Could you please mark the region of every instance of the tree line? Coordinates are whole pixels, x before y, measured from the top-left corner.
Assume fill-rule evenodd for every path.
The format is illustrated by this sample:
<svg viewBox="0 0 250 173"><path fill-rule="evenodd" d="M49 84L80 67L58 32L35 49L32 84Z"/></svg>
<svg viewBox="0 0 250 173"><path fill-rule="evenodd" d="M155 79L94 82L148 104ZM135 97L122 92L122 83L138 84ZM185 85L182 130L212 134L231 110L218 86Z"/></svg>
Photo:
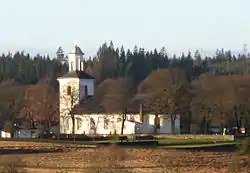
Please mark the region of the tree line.
<svg viewBox="0 0 250 173"><path fill-rule="evenodd" d="M249 55L233 55L230 50L218 49L215 53L213 57L202 57L198 50L193 53L189 52L180 56L174 55L170 57L164 47L159 50L146 51L142 48L135 46L133 50L127 49L126 51L123 46L117 49L111 41L109 44L105 43L99 48L95 56L85 59L84 64L84 70L96 78L96 94L99 100L101 99L100 104L109 105L106 97L99 97L104 93L109 94L126 93L126 97L119 98L121 104L117 105L117 109L124 110L127 104L132 97L127 97L145 93L147 96L145 104L147 108L155 112L156 116L162 112L168 112L173 122L179 112L183 115L183 119L188 126L192 123L196 123L201 124L201 129L206 134L211 124L218 123L224 127L228 127L237 126L238 128L248 125L248 120L250 112L248 101L248 87L250 59ZM1 121L8 122L5 128L13 129L13 124L24 119L28 121L31 126L37 123L49 125L51 121L58 121L58 84L56 78L65 74L68 68L67 64L62 63L60 58L54 58L37 55L33 57L23 52L24 51L0 56L0 105ZM121 89L109 89L113 87ZM116 86L119 82L119 87ZM124 87L120 86L123 83Z"/></svg>

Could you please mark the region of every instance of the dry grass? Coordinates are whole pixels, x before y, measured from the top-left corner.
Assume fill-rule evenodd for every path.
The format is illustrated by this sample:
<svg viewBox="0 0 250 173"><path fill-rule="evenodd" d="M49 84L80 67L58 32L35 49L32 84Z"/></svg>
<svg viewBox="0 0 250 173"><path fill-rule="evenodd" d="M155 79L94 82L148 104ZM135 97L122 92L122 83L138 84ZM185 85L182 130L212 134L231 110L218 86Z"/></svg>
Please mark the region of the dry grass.
<svg viewBox="0 0 250 173"><path fill-rule="evenodd" d="M23 167L27 164L24 162L23 162L21 158L17 157L13 158L7 157L2 156L0 160L1 166L0 173L27 173L27 170Z"/></svg>
<svg viewBox="0 0 250 173"><path fill-rule="evenodd" d="M25 148L32 147L55 147L62 146L62 144L56 144L41 142L23 141L17 141L19 142L11 141L0 141L0 147L2 148L6 148L21 147L27 147Z"/></svg>
<svg viewBox="0 0 250 173"><path fill-rule="evenodd" d="M155 135L153 136L157 138L158 139L168 139L183 140L190 139L203 140L207 140L224 141L233 141L234 139L233 135L210 135L202 134L204 135L200 134L199 135L191 134L179 134L181 135L173 134L162 134L160 135Z"/></svg>
<svg viewBox="0 0 250 173"><path fill-rule="evenodd" d="M24 165L30 172L41 173L62 173L75 172L98 173L113 173L117 172L122 173L134 172L139 173L148 173L152 172L157 173L192 173L190 172L203 173L207 172L211 173L216 172L216 173L239 172L247 172L246 162L248 162L250 158L242 157L236 157L227 153L205 152L192 152L158 149L123 148L115 146L108 146L110 147L77 149L73 151L61 153L34 154L12 155L5 155L7 156L0 155L0 160L12 160L15 158L21 158ZM241 161L241 165L237 164ZM1 161L0 165L2 165Z"/></svg>

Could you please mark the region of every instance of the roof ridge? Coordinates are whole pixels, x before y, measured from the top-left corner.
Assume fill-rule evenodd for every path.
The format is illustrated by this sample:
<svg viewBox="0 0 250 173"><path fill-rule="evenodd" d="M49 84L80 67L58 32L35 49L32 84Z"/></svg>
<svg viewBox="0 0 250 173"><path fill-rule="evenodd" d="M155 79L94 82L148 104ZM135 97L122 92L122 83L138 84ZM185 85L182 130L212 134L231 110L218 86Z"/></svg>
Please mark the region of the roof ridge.
<svg viewBox="0 0 250 173"><path fill-rule="evenodd" d="M64 76L58 78L72 78L87 79L96 79L91 75L89 74L84 71L81 71L77 70L75 71L71 71L67 72Z"/></svg>

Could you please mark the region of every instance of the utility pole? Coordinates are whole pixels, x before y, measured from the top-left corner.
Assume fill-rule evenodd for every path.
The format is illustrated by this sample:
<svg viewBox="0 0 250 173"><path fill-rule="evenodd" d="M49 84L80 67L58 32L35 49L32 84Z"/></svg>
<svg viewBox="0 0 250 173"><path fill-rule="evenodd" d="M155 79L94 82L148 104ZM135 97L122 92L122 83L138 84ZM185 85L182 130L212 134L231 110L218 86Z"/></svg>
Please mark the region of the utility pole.
<svg viewBox="0 0 250 173"><path fill-rule="evenodd" d="M243 47L243 53L245 56L246 58L247 54L247 50L248 52L247 48L247 44L244 44Z"/></svg>
<svg viewBox="0 0 250 173"><path fill-rule="evenodd" d="M249 66L247 58L248 58L247 55L247 44L244 44L243 47L243 53L246 60L246 72L248 75L249 71Z"/></svg>

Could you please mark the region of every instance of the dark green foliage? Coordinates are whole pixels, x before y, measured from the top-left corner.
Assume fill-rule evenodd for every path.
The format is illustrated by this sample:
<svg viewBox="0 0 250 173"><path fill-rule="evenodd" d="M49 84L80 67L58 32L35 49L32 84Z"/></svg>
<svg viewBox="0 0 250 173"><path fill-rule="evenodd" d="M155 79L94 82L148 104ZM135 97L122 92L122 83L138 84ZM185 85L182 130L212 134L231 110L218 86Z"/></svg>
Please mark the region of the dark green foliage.
<svg viewBox="0 0 250 173"><path fill-rule="evenodd" d="M250 73L250 68L249 58L247 58L243 55L239 55L237 59L230 51L217 50L215 57L206 57L202 59L201 55L198 50L193 55L190 51L186 56L184 53L179 57L174 56L168 57L165 47L161 48L159 52L155 49L152 51L146 51L142 48L135 46L133 51L129 50L125 50L123 46L116 49L112 41L110 44L104 43L97 52L96 56L85 60L84 65L85 71L96 77L97 84L108 78L127 77L131 78L136 86L155 69L164 68L178 68L183 69L186 74L188 79L191 80L197 79L201 74L209 71L216 75L230 75L234 74L241 75ZM24 84L34 84L43 79L50 79L49 81L52 85L57 86L56 78L66 73L68 68L66 64L60 63L59 59L52 59L49 57L41 56L38 54L34 57L30 57L30 55L26 54L22 51L14 54L8 53L10 54L0 56L0 82L5 80L12 79Z"/></svg>
<svg viewBox="0 0 250 173"><path fill-rule="evenodd" d="M0 82L4 81L5 80L13 79L20 83L25 84L34 84L41 80L45 78L54 79L58 76L60 76L67 72L67 66L60 63L55 59L51 59L48 57L43 57L39 55L34 56L36 57L31 58L29 54L25 54L24 52L16 52L13 56L12 54L4 55L0 56Z"/></svg>

